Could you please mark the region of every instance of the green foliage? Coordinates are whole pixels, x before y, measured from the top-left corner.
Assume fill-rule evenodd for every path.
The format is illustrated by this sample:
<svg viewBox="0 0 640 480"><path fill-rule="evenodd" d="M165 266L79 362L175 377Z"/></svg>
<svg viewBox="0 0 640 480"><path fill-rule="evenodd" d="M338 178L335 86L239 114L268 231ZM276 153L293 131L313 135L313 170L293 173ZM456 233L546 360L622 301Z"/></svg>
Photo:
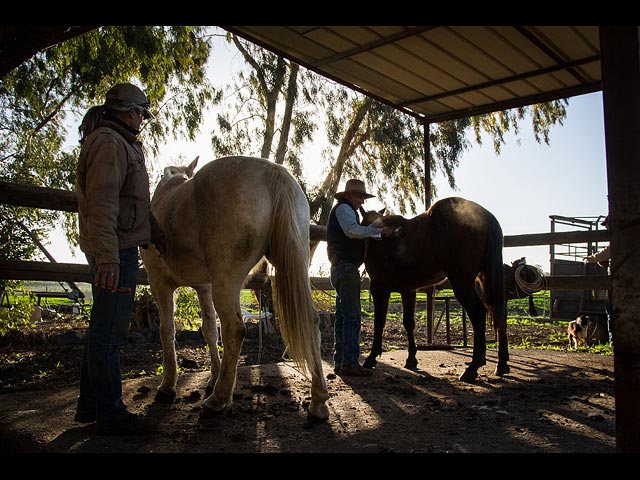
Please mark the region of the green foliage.
<svg viewBox="0 0 640 480"><path fill-rule="evenodd" d="M115 83L132 82L141 85L150 99L156 119L146 124L140 137L155 154L166 139L182 137L193 139L199 130L205 108L219 100L221 95L210 86L204 70L210 53L210 42L205 36L205 27L171 26L114 26L100 28L47 49L16 68L0 81L0 174L1 181L73 190L76 179L75 169L78 147L65 129L69 121L80 122L80 117L91 104L102 104L107 90ZM77 231L74 214L1 205L0 210L0 245L2 258L26 260L33 259L36 249L30 239L15 226L22 223L42 241L60 220L72 245L77 245Z"/></svg>
<svg viewBox="0 0 640 480"><path fill-rule="evenodd" d="M312 296L316 311L321 312L331 312L335 311L335 291L330 291L312 290Z"/></svg>
<svg viewBox="0 0 640 480"><path fill-rule="evenodd" d="M201 325L201 312L196 292L191 287L181 287L176 290L175 299L175 321L179 323L191 330L197 330Z"/></svg>
<svg viewBox="0 0 640 480"><path fill-rule="evenodd" d="M4 291L11 300L11 306L7 308L4 307L0 308L0 336L6 334L9 330L27 327L30 326L30 319L36 305L36 298L18 282L11 281L6 283Z"/></svg>
<svg viewBox="0 0 640 480"><path fill-rule="evenodd" d="M234 85L225 87L227 95L224 107L217 116L215 129L212 133L212 148L218 156L242 154L272 159L275 163L286 165L304 187L302 163L304 156L304 146L310 142L318 126L315 99L324 81L317 76L256 45L240 39L229 32L226 40L235 46L246 63L246 68L240 71L234 81Z"/></svg>
<svg viewBox="0 0 640 480"><path fill-rule="evenodd" d="M586 348L589 353L595 353L605 355L612 355L614 354L613 350L613 346L612 346L608 344L598 344L589 346L585 347L582 348Z"/></svg>
<svg viewBox="0 0 640 480"><path fill-rule="evenodd" d="M530 348L531 346L531 342L529 337L528 336L521 338L521 342L520 344L515 347L517 348Z"/></svg>

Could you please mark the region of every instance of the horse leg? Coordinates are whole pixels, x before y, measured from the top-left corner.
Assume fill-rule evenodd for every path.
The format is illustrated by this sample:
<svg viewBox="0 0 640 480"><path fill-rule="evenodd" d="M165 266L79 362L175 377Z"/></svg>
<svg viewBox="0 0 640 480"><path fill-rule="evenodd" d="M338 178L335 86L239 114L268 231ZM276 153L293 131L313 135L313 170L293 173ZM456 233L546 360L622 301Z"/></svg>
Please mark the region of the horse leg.
<svg viewBox="0 0 640 480"><path fill-rule="evenodd" d="M389 290L372 279L370 283L370 290L374 304L374 338L371 352L365 360L363 364L363 368L374 368L377 363L376 358L382 354L382 340L386 319L390 294Z"/></svg>
<svg viewBox="0 0 640 480"><path fill-rule="evenodd" d="M216 321L216 314L211 295L211 288L208 286L195 288L197 293L202 314L202 332L210 352L211 364L211 376L207 383L205 391L207 396L211 394L220 370L220 357L218 347L218 335Z"/></svg>
<svg viewBox="0 0 640 480"><path fill-rule="evenodd" d="M155 397L155 401L161 403L172 403L176 396L176 388L178 376L176 353L175 346L174 299L173 295L176 288L164 285L152 285L152 291L159 311L160 321L160 332L163 356L163 376L161 384L158 388Z"/></svg>
<svg viewBox="0 0 640 480"><path fill-rule="evenodd" d="M537 310L535 307L533 296L530 293L528 296L528 305L529 315L533 317L535 317L539 314L537 314Z"/></svg>
<svg viewBox="0 0 640 480"><path fill-rule="evenodd" d="M506 329L500 326L502 324L500 319L494 318L494 325L497 325L496 331L498 342L498 362L494 374L500 376L510 373L510 368L508 364L509 359L508 344L508 339ZM504 324L506 327L506 317L504 320ZM506 308L504 311L504 315L506 315Z"/></svg>
<svg viewBox="0 0 640 480"><path fill-rule="evenodd" d="M473 330L473 349L472 360L468 365L464 373L460 376L460 380L465 382L472 383L478 378L478 369L486 364L486 310L481 300L475 290L475 280L470 281L456 281L450 278L450 282L457 300L458 300L469 316Z"/></svg>
<svg viewBox="0 0 640 480"><path fill-rule="evenodd" d="M416 290L401 293L403 309L403 324L406 331L408 343L408 356L404 367L411 370L416 370L418 364L416 356L417 348L415 341L415 318L416 296Z"/></svg>
<svg viewBox="0 0 640 480"><path fill-rule="evenodd" d="M235 387L238 361L241 348L246 332L246 328L242 319L239 300L240 287L232 289L222 287L218 288L213 284L213 299L220 318L223 347L223 354L219 372L212 393L204 400L202 414L222 412L225 407L231 406L233 393Z"/></svg>

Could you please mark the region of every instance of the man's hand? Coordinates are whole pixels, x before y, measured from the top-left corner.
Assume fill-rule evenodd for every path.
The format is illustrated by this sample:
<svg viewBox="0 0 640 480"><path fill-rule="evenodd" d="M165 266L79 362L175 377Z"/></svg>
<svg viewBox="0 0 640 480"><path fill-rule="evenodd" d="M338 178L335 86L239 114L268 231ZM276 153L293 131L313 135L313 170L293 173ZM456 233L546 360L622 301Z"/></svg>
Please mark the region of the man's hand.
<svg viewBox="0 0 640 480"><path fill-rule="evenodd" d="M119 280L119 263L105 263L97 266L97 271L94 280L94 286L104 288L112 292L116 292Z"/></svg>
<svg viewBox="0 0 640 480"><path fill-rule="evenodd" d="M387 227L385 226L382 231L381 233L381 237L383 238L387 238L392 236L393 234L393 230L389 227Z"/></svg>

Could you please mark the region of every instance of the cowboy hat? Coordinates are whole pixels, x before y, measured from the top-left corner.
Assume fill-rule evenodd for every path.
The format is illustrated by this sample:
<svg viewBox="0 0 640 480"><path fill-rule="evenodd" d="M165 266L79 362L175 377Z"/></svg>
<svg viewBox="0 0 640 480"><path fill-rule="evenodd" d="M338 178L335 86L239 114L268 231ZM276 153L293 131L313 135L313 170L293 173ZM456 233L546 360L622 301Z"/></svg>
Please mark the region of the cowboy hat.
<svg viewBox="0 0 640 480"><path fill-rule="evenodd" d="M148 98L143 91L133 84L127 83L122 83L113 86L106 94L106 100L104 106L109 109L122 111L126 111L134 107L138 107L142 110L143 116L147 119L153 119L154 117L150 110L150 103Z"/></svg>
<svg viewBox="0 0 640 480"><path fill-rule="evenodd" d="M343 200L345 193L350 192L358 193L364 196L364 198L372 198L376 196L366 192L365 184L362 180L356 179L351 179L346 182L344 191L338 192L334 194L334 198L338 200Z"/></svg>

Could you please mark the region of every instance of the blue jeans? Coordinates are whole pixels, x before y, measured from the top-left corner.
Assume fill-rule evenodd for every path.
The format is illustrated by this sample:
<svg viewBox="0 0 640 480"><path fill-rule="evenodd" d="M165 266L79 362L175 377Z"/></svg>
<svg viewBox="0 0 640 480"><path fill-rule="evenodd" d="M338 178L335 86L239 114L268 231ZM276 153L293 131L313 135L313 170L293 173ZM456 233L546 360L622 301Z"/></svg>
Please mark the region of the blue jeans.
<svg viewBox="0 0 640 480"><path fill-rule="evenodd" d="M138 251L137 246L119 251L120 267L119 287L131 287L131 293L127 294L109 291L100 287L92 286L93 303L81 366L80 393L77 406L78 412L90 413L95 411L96 423L105 424L119 422L128 415L128 410L122 399L122 391L120 365L120 347L128 342L130 322L132 317L138 265ZM93 279L96 271L95 259L87 255L90 273Z"/></svg>
<svg viewBox="0 0 640 480"><path fill-rule="evenodd" d="M331 265L330 278L332 285L336 291L336 308L334 330L334 365L339 366L358 366L360 353L361 310L360 293L360 277L358 268L355 264L341 261Z"/></svg>

